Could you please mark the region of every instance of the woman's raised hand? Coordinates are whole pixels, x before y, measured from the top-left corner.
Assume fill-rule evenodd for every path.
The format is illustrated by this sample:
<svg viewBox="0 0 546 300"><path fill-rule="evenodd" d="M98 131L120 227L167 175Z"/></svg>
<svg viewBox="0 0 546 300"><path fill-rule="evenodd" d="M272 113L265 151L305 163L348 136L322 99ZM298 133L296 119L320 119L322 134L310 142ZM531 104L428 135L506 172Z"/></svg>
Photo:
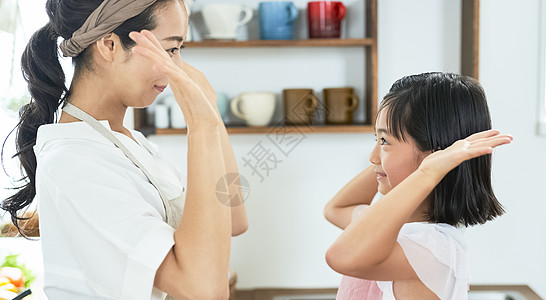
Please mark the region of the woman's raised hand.
<svg viewBox="0 0 546 300"><path fill-rule="evenodd" d="M484 155L491 154L494 148L502 145L511 143L513 136L506 134L502 134L497 130L487 130L472 135L462 140L457 141L447 148L443 150L436 151L426 157L422 162L419 168L422 172L432 176L439 181L450 171L456 167L464 161Z"/></svg>
<svg viewBox="0 0 546 300"><path fill-rule="evenodd" d="M200 87L204 94L214 107L217 109L217 97L215 92L213 88L203 73L187 63L182 61L182 68L189 77Z"/></svg>
<svg viewBox="0 0 546 300"><path fill-rule="evenodd" d="M134 54L143 56L149 59L153 62L153 68L166 76L178 104L181 108L185 118L188 128L216 128L220 124L220 120L216 106L208 99L210 98L209 91L204 91L201 84L197 82L187 73L185 69L178 65L174 61L163 48L153 33L147 30L143 30L140 32L131 32L129 37L135 41L136 45L132 50Z"/></svg>

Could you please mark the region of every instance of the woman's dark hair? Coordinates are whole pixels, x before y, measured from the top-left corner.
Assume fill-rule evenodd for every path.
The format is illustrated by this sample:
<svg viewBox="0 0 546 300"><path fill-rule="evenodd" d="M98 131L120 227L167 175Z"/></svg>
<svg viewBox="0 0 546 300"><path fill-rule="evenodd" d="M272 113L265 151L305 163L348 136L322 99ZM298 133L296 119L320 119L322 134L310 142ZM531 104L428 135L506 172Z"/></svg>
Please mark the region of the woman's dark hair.
<svg viewBox="0 0 546 300"><path fill-rule="evenodd" d="M29 218L18 217L18 212L31 204L36 194L35 185L35 178L37 163L33 147L36 142L38 127L42 125L56 122L59 107L68 99L70 92L65 85L65 76L59 60L58 38L69 39L75 31L81 27L89 16L103 1L99 0L46 0L46 10L50 21L43 27L33 34L24 51L21 61L23 76L28 83L28 87L31 97L30 103L21 108L19 112L20 120L12 132L16 129L16 153L12 158L18 157L23 171L23 176L19 181L23 184L16 188L17 192L2 202L0 208L10 213L12 222L24 237L25 233L19 226L18 222ZM131 31L152 30L157 28L156 11L164 7L166 3L174 0L158 0L140 14L126 21L113 31L120 38L123 49L128 50L136 44L128 37ZM73 59L75 70L74 76L77 80L85 71L93 72L91 47L89 47ZM4 164L2 150L2 165Z"/></svg>
<svg viewBox="0 0 546 300"><path fill-rule="evenodd" d="M476 79L449 73L425 73L404 77L395 82L379 107L379 112L385 110L388 131L398 140L407 142L413 140L421 151L433 151L447 148L455 142L478 132L491 129L491 120L484 90ZM491 182L491 155L485 155L464 162L447 174L431 193L428 216L430 222L469 226L483 223L503 214L504 210L493 193Z"/></svg>

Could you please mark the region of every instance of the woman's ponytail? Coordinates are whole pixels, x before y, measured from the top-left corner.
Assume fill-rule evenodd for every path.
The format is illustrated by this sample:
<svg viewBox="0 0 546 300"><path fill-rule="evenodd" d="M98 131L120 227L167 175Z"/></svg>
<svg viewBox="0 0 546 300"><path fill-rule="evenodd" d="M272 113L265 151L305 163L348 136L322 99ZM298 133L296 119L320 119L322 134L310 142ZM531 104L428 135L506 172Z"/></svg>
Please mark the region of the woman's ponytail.
<svg viewBox="0 0 546 300"><path fill-rule="evenodd" d="M19 226L18 221L27 219L19 216L18 212L31 204L36 194L35 181L37 162L33 147L36 143L37 131L41 125L55 123L58 109L66 97L68 91L65 84L65 75L60 63L57 44L58 34L49 22L32 36L25 49L21 60L23 75L28 84L28 88L31 96L31 102L20 109L20 120L16 127L16 153L13 158L18 157L24 174L20 181L25 183L16 188L17 192L2 202L0 208L10 213L12 222L24 236L25 235Z"/></svg>

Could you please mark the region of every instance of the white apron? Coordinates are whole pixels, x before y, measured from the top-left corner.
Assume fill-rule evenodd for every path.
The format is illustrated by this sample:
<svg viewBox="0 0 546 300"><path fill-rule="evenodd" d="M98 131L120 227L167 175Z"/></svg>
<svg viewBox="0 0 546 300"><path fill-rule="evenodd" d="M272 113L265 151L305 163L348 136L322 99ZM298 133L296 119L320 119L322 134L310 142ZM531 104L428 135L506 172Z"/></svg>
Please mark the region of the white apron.
<svg viewBox="0 0 546 300"><path fill-rule="evenodd" d="M126 157L132 161L144 174L152 185L157 189L163 203L165 211L166 219L165 221L172 227L176 229L181 219L183 204L185 200L185 187L181 195L173 199L167 199L166 195L159 187L156 181L150 173L123 144L119 139L117 139L111 131L106 128L90 115L77 107L67 102L63 109L63 111L86 123L101 134L110 141L124 153ZM167 296L165 300L175 300L171 296Z"/></svg>

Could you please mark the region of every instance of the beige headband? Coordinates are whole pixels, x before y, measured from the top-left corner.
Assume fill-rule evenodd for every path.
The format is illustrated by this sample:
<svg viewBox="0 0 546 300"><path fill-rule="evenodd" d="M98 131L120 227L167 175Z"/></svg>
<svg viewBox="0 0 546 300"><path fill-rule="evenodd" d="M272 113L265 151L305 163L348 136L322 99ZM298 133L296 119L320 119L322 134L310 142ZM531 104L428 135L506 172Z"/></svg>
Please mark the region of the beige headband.
<svg viewBox="0 0 546 300"><path fill-rule="evenodd" d="M101 4L87 19L80 29L74 32L71 38L62 42L60 48L65 57L74 57L81 53L83 50L106 34L110 33L127 20L140 14L147 8L153 4L157 0L104 0Z"/></svg>

